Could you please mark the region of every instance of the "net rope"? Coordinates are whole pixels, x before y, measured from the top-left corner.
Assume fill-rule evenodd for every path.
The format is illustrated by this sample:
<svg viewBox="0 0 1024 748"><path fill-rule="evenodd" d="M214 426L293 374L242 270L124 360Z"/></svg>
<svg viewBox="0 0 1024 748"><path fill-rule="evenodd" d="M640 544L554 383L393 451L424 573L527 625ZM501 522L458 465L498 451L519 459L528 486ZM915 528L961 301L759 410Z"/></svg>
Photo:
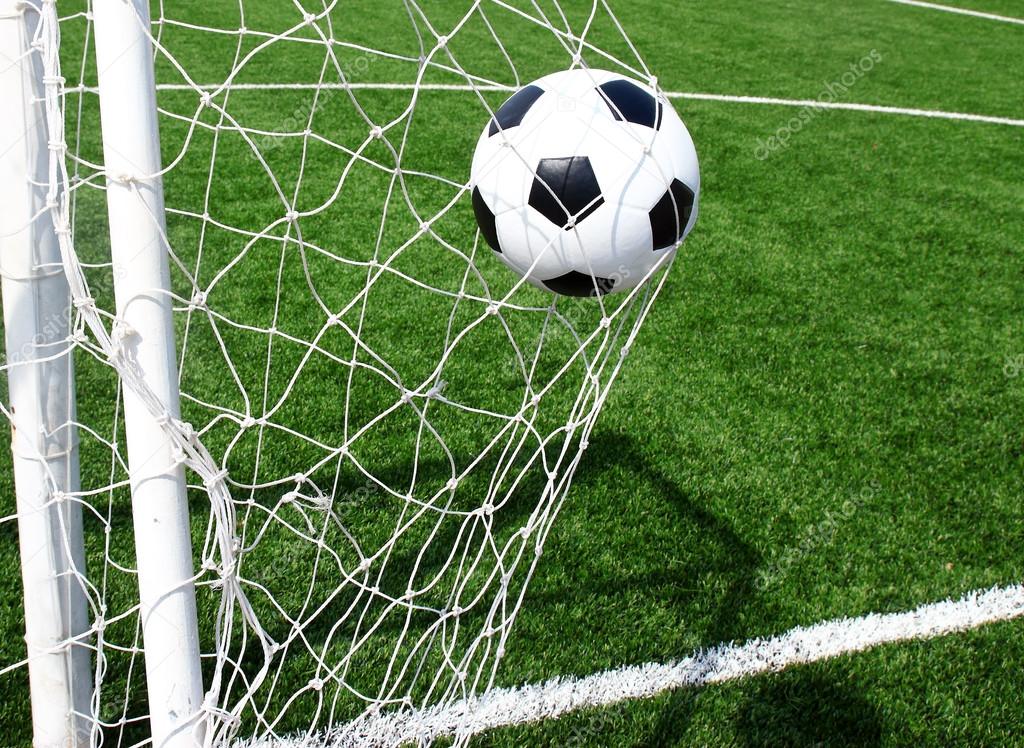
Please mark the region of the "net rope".
<svg viewBox="0 0 1024 748"><path fill-rule="evenodd" d="M42 57L50 157L47 207L35 220L53 221L71 293L68 340L77 367L79 408L75 421L83 467L81 491L52 499L78 502L85 516L87 568L73 570L89 601L90 628L77 642L90 647L95 673L91 706L94 744L133 745L147 741L143 649L133 554L121 390L137 392L170 436L188 477L206 699L202 710L209 744L272 745L283 737L341 745L432 739L422 711L475 698L502 683L498 669L544 547L610 390L666 277L664 265L630 293L583 299L559 298L530 287L495 261L476 229L469 200L468 166L477 134L509 92L549 71L578 66L607 67L656 84L608 3L521 2L395 3L375 37L337 3L239 3L203 13L197 4L159 0L152 22L164 167L143 178L105 173L100 145L91 11L46 1L19 6L41 19L30 53ZM170 417L126 353L133 332L117 318L112 279L129 271L110 262L104 199L105 183L119 180L136 190L157 177L163 181L182 405L181 418ZM23 658L0 669L5 678L26 666ZM386 738L371 726L386 716Z"/></svg>

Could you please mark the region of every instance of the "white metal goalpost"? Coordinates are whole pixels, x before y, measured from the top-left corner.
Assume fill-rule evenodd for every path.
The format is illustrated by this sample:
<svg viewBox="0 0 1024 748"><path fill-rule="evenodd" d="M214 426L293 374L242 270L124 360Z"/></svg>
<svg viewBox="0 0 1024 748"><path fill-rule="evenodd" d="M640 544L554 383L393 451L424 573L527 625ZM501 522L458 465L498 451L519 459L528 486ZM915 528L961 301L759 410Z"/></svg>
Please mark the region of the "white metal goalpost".
<svg viewBox="0 0 1024 748"><path fill-rule="evenodd" d="M2 182L8 221L2 246L5 318L18 497L36 505L18 510L29 646L49 656L29 659L37 746L88 745L91 668L88 650L74 641L87 632L87 614L80 576L85 574L80 505L63 498L79 490L72 355L68 347L71 299L56 235L67 237L69 230L56 202L60 177L54 178L48 157L59 124L47 120L45 86L57 86L33 50L41 47L40 25L57 22L55 4L4 0L2 50L7 59L2 100L8 105L22 104L22 114L8 121ZM163 424L179 417L177 370L172 320L152 50L148 34L148 3L99 0L93 6L114 285L120 354L147 384L147 392L124 388L124 410L138 566L139 593L154 745L189 746L202 743L201 707L203 698L190 534L183 467ZM74 300L77 306L93 303L88 297Z"/></svg>
<svg viewBox="0 0 1024 748"><path fill-rule="evenodd" d="M124 387L124 414L136 552L150 720L154 745L189 746L203 742L202 689L192 553L184 470L165 425L180 418L177 363L171 310L170 285L152 49L149 39L149 10L147 1L99 0L93 4L93 14L112 267L121 357L147 385L147 391Z"/></svg>
<svg viewBox="0 0 1024 748"><path fill-rule="evenodd" d="M472 0L447 28L415 0L398 4L409 26L408 47L350 41L336 28L337 3L279 8L240 1L231 25L178 17L168 1L152 21L147 0L93 0L60 15L55 0L0 0L0 255L9 396L1 407L11 426L15 509L0 522L17 523L28 656L0 666L0 676L27 668L36 747L146 743L167 748L230 744L273 745L285 735L316 745L392 744L435 739L426 710L471 700L491 690L524 596L606 397L665 278L662 266L647 283L615 299L551 300L490 266L470 215L466 175L415 161L431 150L414 145L419 110L450 112L425 94L458 90L478 119L464 125L474 133L492 113L493 93L521 86L509 24L543 35L564 68L595 60L652 79L606 2L595 0L581 28L573 28L559 4ZM321 53L318 78L264 83L244 79L262 55L281 49ZM452 47L459 34L484 40L508 75L471 71ZM222 79L208 81L203 36L229 42ZM599 14L630 56L625 63L588 38ZM344 229L355 189L377 209L358 230ZM401 106L378 113L355 93L399 91ZM164 187L181 173L203 181L165 205ZM173 155L160 154L164 129L174 131ZM259 118L276 106L286 113L276 126ZM295 107L264 98L270 96L307 96ZM337 418L321 418L324 387ZM352 81L373 65L382 79ZM236 180L239 163L256 176Z"/></svg>
<svg viewBox="0 0 1024 748"><path fill-rule="evenodd" d="M0 255L9 401L6 407L11 424L14 484L16 489L26 636L34 732L38 746L62 746L86 736L90 688L89 652L79 639L88 628L86 601L76 575L85 573L80 505L64 499L79 490L77 434L73 426L75 405L73 360L68 345L71 295L64 274L54 225L47 212L56 199L57 185L50 180L42 62L29 52L39 24L39 15L25 13L15 1L5 0L0 6L0 98L5 110L0 138Z"/></svg>

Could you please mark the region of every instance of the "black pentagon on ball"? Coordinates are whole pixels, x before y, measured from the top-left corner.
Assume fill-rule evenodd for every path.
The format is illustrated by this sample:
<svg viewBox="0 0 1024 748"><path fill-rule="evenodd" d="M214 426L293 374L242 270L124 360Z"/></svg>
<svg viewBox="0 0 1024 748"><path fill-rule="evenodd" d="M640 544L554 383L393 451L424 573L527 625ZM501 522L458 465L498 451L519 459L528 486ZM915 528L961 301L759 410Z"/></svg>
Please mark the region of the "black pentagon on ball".
<svg viewBox="0 0 1024 748"><path fill-rule="evenodd" d="M567 296L584 297L603 295L611 291L615 284L614 279L593 276L575 271L571 271L563 275L552 279L542 281L547 288L556 293Z"/></svg>
<svg viewBox="0 0 1024 748"><path fill-rule="evenodd" d="M662 105L650 92L627 80L619 79L599 85L598 90L607 105L616 119L657 129L660 128L662 116Z"/></svg>
<svg viewBox="0 0 1024 748"><path fill-rule="evenodd" d="M556 225L570 230L570 218L574 219L573 224L580 222L595 211L605 201L589 158L582 155L562 158L544 158L539 162L530 192L528 204Z"/></svg>
<svg viewBox="0 0 1024 748"><path fill-rule="evenodd" d="M489 136L493 136L500 131L518 126L534 103L543 95L544 90L535 85L528 85L514 94L502 104L491 121L489 128Z"/></svg>
<svg viewBox="0 0 1024 748"><path fill-rule="evenodd" d="M653 250L659 250L674 245L681 239L688 223L693 209L694 193L690 188L678 179L674 179L667 191L649 213L653 242Z"/></svg>
<svg viewBox="0 0 1024 748"><path fill-rule="evenodd" d="M492 249L496 252L501 253L500 245L498 240L495 216L486 203L478 187L474 189L472 195L472 202L474 213L482 235Z"/></svg>

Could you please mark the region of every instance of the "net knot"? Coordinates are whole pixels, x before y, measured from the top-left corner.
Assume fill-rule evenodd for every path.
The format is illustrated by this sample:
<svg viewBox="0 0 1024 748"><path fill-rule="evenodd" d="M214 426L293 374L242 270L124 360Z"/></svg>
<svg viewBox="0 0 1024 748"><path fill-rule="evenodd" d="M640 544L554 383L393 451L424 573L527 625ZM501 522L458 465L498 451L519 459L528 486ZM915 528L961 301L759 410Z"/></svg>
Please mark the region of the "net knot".
<svg viewBox="0 0 1024 748"><path fill-rule="evenodd" d="M205 108L210 106L212 99L211 94L207 91L202 91L200 94L200 103L201 107Z"/></svg>
<svg viewBox="0 0 1024 748"><path fill-rule="evenodd" d="M381 139L383 136L383 130L380 126L376 125L371 128L369 132L369 136L373 139Z"/></svg>
<svg viewBox="0 0 1024 748"><path fill-rule="evenodd" d="M210 476L204 479L204 485L208 490L212 490L216 485L222 482L228 476L228 470L225 468Z"/></svg>
<svg viewBox="0 0 1024 748"><path fill-rule="evenodd" d="M207 300L207 294L203 291L196 291L192 296L189 307L192 309L202 309L206 308Z"/></svg>
<svg viewBox="0 0 1024 748"><path fill-rule="evenodd" d="M182 438L188 443L193 444L197 441L197 433L193 425L185 421L179 420L175 422Z"/></svg>
<svg viewBox="0 0 1024 748"><path fill-rule="evenodd" d="M332 506L334 502L333 497L321 492L317 492L314 496L310 497L310 500L316 509L323 511L329 510Z"/></svg>
<svg viewBox="0 0 1024 748"><path fill-rule="evenodd" d="M608 329L611 325L612 319L606 316L601 319L599 324L602 329Z"/></svg>
<svg viewBox="0 0 1024 748"><path fill-rule="evenodd" d="M316 21L317 17L315 13L309 12L303 13L304 22L308 25L312 25Z"/></svg>
<svg viewBox="0 0 1024 748"><path fill-rule="evenodd" d="M290 222L294 222L298 220L299 216L299 212L293 209L288 211L285 215L286 219Z"/></svg>
<svg viewBox="0 0 1024 748"><path fill-rule="evenodd" d="M454 491L458 486L459 482L457 478L453 477L448 481L446 485L446 489L450 491Z"/></svg>

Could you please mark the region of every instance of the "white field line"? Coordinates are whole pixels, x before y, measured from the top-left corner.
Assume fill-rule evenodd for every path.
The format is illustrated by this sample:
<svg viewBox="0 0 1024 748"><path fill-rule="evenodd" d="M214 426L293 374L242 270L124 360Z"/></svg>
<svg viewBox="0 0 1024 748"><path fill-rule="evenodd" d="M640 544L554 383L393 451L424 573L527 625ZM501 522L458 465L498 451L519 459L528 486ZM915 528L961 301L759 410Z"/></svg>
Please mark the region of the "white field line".
<svg viewBox="0 0 1024 748"><path fill-rule="evenodd" d="M843 102L827 102L811 99L798 99L673 91L664 93L668 98L748 104L770 105L868 112L939 119L969 121L1020 127L1024 127L1024 120L997 116L968 113ZM396 90L411 91L416 89L430 91L513 91L511 87L496 85L436 84L374 83L338 83L319 84L299 83L234 83L227 86L231 91L248 90L312 90L318 88L325 90ZM185 91L196 90L193 86L186 84L158 84L157 89L163 91ZM205 84L198 87L205 91L218 91L218 84ZM67 88L68 93L83 91L94 92L91 87Z"/></svg>
<svg viewBox="0 0 1024 748"><path fill-rule="evenodd" d="M626 700L648 698L672 689L705 686L861 651L886 643L930 638L1024 616L1024 584L970 592L959 599L927 604L906 612L838 619L793 629L781 635L742 643L725 643L669 664L652 663L620 668L580 678L561 678L511 689L496 689L473 699L419 711L369 716L325 735L281 741L252 741L236 744L236 748L346 748L358 746L394 746L409 742L425 744L440 736L466 737L493 728L516 725L556 717L581 709L613 705Z"/></svg>
<svg viewBox="0 0 1024 748"><path fill-rule="evenodd" d="M952 120L961 120L1024 127L1024 119L1017 119L994 116L936 110L929 110L866 104L839 102L824 102L816 100L797 100L767 97L742 96L700 93L666 92L666 96L673 98L773 105L868 112Z"/></svg>
<svg viewBox="0 0 1024 748"><path fill-rule="evenodd" d="M922 0L890 0L891 2L930 9L965 15L1014 24L1024 25L1024 19L998 15L990 13L921 1Z"/></svg>

